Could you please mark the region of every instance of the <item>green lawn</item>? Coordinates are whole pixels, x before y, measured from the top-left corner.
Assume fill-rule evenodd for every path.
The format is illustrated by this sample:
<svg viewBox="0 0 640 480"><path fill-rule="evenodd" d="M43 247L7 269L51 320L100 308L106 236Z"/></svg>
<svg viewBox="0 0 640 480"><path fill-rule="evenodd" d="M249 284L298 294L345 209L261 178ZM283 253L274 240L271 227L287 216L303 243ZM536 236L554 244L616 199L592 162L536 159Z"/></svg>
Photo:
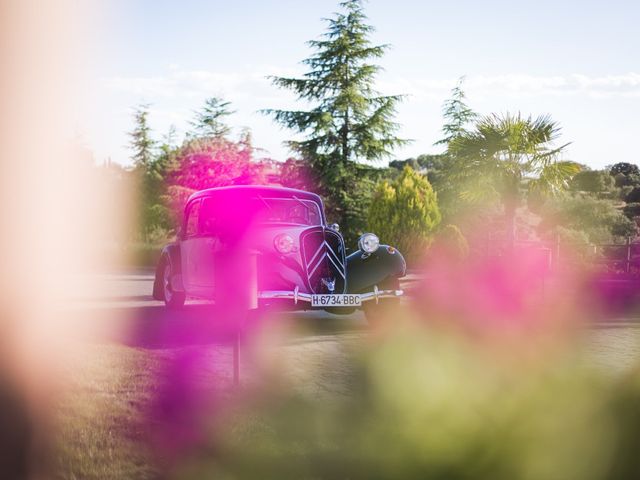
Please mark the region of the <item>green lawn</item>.
<svg viewBox="0 0 640 480"><path fill-rule="evenodd" d="M158 457L150 452L146 413L162 385L162 378L181 354L196 353L205 361L192 380L204 390L214 385L226 399L252 398L251 392L260 390L261 378L244 358L240 396L234 393L231 380L231 349L227 347L200 346L156 350L115 345L87 344L75 352L67 364L70 383L64 394L57 399L56 459L61 479L133 479L158 478ZM238 478L255 478L256 470L268 465L288 468L294 465L304 470L307 460L328 478L337 472L329 470L324 456L345 460L332 445L343 442L340 431L352 423L367 439L368 431L374 436L379 434L375 423L379 416L370 410L365 419L352 416L350 403L353 398L359 406L366 397L353 382L353 366L359 364L350 347L361 345L367 334L347 333L323 336L298 337L286 343L270 347L269 366L262 357L256 360L263 366L280 371L282 383L269 385L269 389L302 399L302 405L294 398L285 399L280 407L277 403L261 404L272 417L266 423L259 413L225 418L225 441L235 452L222 467L241 474ZM640 357L640 328L626 326L621 328L594 329L586 335L587 351L595 366L610 379L633 371ZM215 436L211 436L211 446L197 452L196 464L181 463L178 477L199 479L204 474L225 478L218 469ZM452 388L461 389L470 402L475 391L470 385L485 387L482 378L467 377L466 367L459 371L457 364L449 359L449 374L440 380L445 383L439 393L428 387L429 392L443 395ZM557 389L560 401L538 389L542 399L558 407L563 397L574 400L580 388L592 388L577 381L576 391L566 390L563 382L545 387ZM447 403L451 409L451 419L470 414L466 403L455 395ZM415 386L396 383L407 373L397 368L385 381L400 393L404 387L409 393ZM387 433L370 445L374 452L365 450L363 458L376 459ZM529 408L542 419L553 418L525 401L524 411ZM428 370L437 375L440 367L428 364L429 359L440 358L440 353L426 355ZM335 415L340 409L348 415L339 422ZM401 395L382 399L394 403L403 399ZM247 458L236 453L247 451L244 445L253 447ZM423 409L413 399L407 408ZM398 424L392 422L387 427L397 434ZM401 450L402 455L412 460L411 451ZM282 429L274 438L273 424ZM319 438L330 439L328 444L317 442ZM283 459L287 462L272 464L273 459ZM402 357L402 351L392 352L394 357ZM392 454L385 446L379 453ZM337 411L331 406L334 401L340 406ZM431 384L438 379L429 374ZM441 417L436 417L438 422L448 422ZM279 475L287 470L272 470ZM494 435L490 428L483 433ZM247 464L249 457L256 467ZM265 474L262 478L279 478ZM414 365L413 372L423 369Z"/></svg>
<svg viewBox="0 0 640 480"><path fill-rule="evenodd" d="M154 374L168 356L166 352L155 352L119 346L102 346L94 345L85 348L71 359L69 372L71 384L60 399L59 410L59 426L56 436L57 456L61 477L68 479L97 479L154 478L154 472L149 461L149 452L145 450L144 433L141 422L145 404L150 400L155 388Z"/></svg>

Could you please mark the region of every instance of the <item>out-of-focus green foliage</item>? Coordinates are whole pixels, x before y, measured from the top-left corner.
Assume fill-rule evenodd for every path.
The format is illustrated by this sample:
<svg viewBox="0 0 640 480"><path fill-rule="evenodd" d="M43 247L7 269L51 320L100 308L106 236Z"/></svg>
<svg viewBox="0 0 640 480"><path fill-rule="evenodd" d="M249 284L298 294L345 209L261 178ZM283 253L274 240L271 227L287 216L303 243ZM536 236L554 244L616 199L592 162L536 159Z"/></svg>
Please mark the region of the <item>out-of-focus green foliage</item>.
<svg viewBox="0 0 640 480"><path fill-rule="evenodd" d="M467 258L469 254L469 245L466 239L460 230L456 225L448 224L439 230L435 238L434 246L435 248L434 254L439 254L444 252L453 260L463 260Z"/></svg>
<svg viewBox="0 0 640 480"><path fill-rule="evenodd" d="M640 470L634 445L640 440L640 380L636 374L622 380L602 376L587 366L579 352L558 352L531 338L539 352L536 360L513 351L498 353L481 349L476 344L432 331L409 329L392 336L361 353L347 381L349 395L292 393L286 384L275 382L270 394L241 406L214 430L212 448L193 455L185 468L177 470L177 478L270 479L353 479L528 480L551 479L610 480L636 478Z"/></svg>
<svg viewBox="0 0 640 480"><path fill-rule="evenodd" d="M628 203L636 203L640 202L640 187L634 187L625 197L625 201Z"/></svg>
<svg viewBox="0 0 640 480"><path fill-rule="evenodd" d="M560 252L561 256L569 255L572 261L577 261L584 265L596 259L595 245L590 239L586 232L582 230L578 230L561 226L557 226L554 231L555 236L556 234L555 242L559 242ZM558 248L558 243L554 243L554 247Z"/></svg>
<svg viewBox="0 0 640 480"><path fill-rule="evenodd" d="M455 166L451 170L454 179L465 182L461 195L470 200L493 199L499 201L504 207L505 217L509 226L508 235L511 243L515 242L516 230L516 211L522 202L524 180L528 190L542 192L553 195L566 188L571 177L580 170L579 165L573 162L558 160L567 144L554 146L560 135L560 126L546 115L536 118L508 114L502 115L491 115L483 117L477 122L473 131L463 133L451 140L447 153L452 159Z"/></svg>
<svg viewBox="0 0 640 480"><path fill-rule="evenodd" d="M369 229L380 237L381 241L395 246L410 260L417 260L425 253L433 233L440 223L441 217L438 207L436 195L427 179L408 166L403 169L402 174L392 183L385 181L381 182L376 189L369 211L368 218Z"/></svg>
<svg viewBox="0 0 640 480"><path fill-rule="evenodd" d="M635 188L629 184L628 186L624 186L619 188L619 192L618 199L624 201L629 193Z"/></svg>
<svg viewBox="0 0 640 480"><path fill-rule="evenodd" d="M636 186L640 185L640 175L636 174L625 175L621 173L614 175L615 186L620 187L630 187L632 188Z"/></svg>
<svg viewBox="0 0 640 480"><path fill-rule="evenodd" d="M619 198L627 202L635 202L637 195L631 193L638 187L640 187L640 170L637 165L623 162L622 163L618 163L610 167L609 171L615 182L615 186L619 188Z"/></svg>
<svg viewBox="0 0 640 480"><path fill-rule="evenodd" d="M609 168L609 172L612 176L616 176L620 174L626 176L635 175L640 176L640 168L635 164L628 163L624 162L620 162L613 165Z"/></svg>
<svg viewBox="0 0 640 480"><path fill-rule="evenodd" d="M628 218L632 219L636 217L640 216L640 203L628 203L630 204L626 204L623 208L623 212Z"/></svg>
<svg viewBox="0 0 640 480"><path fill-rule="evenodd" d="M589 192L595 194L614 191L615 181L614 177L610 175L608 171L600 170L584 170L579 172L571 179L570 188L575 191Z"/></svg>
<svg viewBox="0 0 640 480"><path fill-rule="evenodd" d="M538 230L546 237L552 236L559 227L585 233L590 243L608 243L616 241L621 241L636 234L636 225L624 215L622 210L618 209L611 201L580 195L548 200L542 212L543 219Z"/></svg>

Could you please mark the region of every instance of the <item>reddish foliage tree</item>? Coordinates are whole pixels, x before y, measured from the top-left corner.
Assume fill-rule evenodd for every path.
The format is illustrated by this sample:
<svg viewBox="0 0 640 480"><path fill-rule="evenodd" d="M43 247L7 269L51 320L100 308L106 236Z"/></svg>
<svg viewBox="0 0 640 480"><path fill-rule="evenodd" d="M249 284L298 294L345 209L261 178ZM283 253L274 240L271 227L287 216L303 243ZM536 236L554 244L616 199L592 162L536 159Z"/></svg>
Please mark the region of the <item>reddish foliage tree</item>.
<svg viewBox="0 0 640 480"><path fill-rule="evenodd" d="M213 138L196 138L185 143L178 151L168 170L166 179L167 185L167 203L178 219L189 195L196 191L221 186L264 183L261 164L253 161L253 146L247 141L234 142L221 137Z"/></svg>

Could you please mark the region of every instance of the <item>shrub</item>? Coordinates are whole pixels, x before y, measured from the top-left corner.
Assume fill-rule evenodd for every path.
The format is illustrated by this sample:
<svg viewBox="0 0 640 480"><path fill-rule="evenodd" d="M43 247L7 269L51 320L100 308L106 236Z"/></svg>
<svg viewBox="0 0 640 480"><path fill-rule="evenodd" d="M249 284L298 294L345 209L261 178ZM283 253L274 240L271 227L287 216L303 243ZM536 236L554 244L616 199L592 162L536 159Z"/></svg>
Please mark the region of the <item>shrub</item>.
<svg viewBox="0 0 640 480"><path fill-rule="evenodd" d="M640 202L640 187L636 187L628 193L625 199L626 203L635 203Z"/></svg>
<svg viewBox="0 0 640 480"><path fill-rule="evenodd" d="M640 175L640 169L637 165L625 162L619 162L610 167L609 173L614 176L621 174L626 176L631 175Z"/></svg>
<svg viewBox="0 0 640 480"><path fill-rule="evenodd" d="M424 254L429 244L431 236L441 221L436 195L427 179L408 166L403 169L402 174L392 183L385 181L378 184L369 210L368 223L370 230L378 234L383 242L393 244L406 256L409 261L416 261Z"/></svg>
<svg viewBox="0 0 640 480"><path fill-rule="evenodd" d="M606 192L610 191L614 188L615 180L607 171L589 170L585 170L576 174L571 181L570 184L572 190L589 192L594 193Z"/></svg>
<svg viewBox="0 0 640 480"><path fill-rule="evenodd" d="M619 199L624 201L634 188L633 186L629 185L625 186L620 187L619 191L619 195L618 197Z"/></svg>
<svg viewBox="0 0 640 480"><path fill-rule="evenodd" d="M623 209L624 214L629 218L633 218L639 216L640 216L640 203L636 202L634 203L630 203L626 205Z"/></svg>
<svg viewBox="0 0 640 480"><path fill-rule="evenodd" d="M625 238L632 238L636 236L637 232L637 227L635 222L626 217L621 215L622 216L617 217L615 221L612 226L611 231L614 237Z"/></svg>
<svg viewBox="0 0 640 480"><path fill-rule="evenodd" d="M465 259L469 254L469 246L466 239L458 227L451 224L446 224L437 234L431 252L437 255L447 255L447 257L453 261Z"/></svg>
<svg viewBox="0 0 640 480"><path fill-rule="evenodd" d="M543 236L561 226L565 228L585 233L591 243L609 243L635 234L635 225L609 200L596 199L589 196L572 197L550 200L545 207L542 215L543 219L539 226L539 231Z"/></svg>
<svg viewBox="0 0 640 480"><path fill-rule="evenodd" d="M640 185L640 174L629 174L627 175L620 173L612 176L616 187L625 187L629 186L632 187Z"/></svg>

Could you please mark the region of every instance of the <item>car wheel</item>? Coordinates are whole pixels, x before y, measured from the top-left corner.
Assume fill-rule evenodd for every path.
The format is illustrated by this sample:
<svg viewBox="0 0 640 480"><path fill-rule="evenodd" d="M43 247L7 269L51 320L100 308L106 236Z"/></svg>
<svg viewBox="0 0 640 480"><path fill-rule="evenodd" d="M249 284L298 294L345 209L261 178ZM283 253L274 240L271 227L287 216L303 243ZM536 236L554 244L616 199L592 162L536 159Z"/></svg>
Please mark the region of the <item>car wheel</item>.
<svg viewBox="0 0 640 480"><path fill-rule="evenodd" d="M163 298L166 306L170 308L179 308L184 305L186 296L184 292L175 291L172 286L171 282L172 272L172 267L170 261L165 260L162 277Z"/></svg>
<svg viewBox="0 0 640 480"><path fill-rule="evenodd" d="M397 308L400 303L400 298L385 298L376 303L374 299L363 303L363 310L368 323L372 327L377 327L388 322L397 312ZM378 284L378 288L381 290L398 290L400 287L400 280L396 277L392 277Z"/></svg>

